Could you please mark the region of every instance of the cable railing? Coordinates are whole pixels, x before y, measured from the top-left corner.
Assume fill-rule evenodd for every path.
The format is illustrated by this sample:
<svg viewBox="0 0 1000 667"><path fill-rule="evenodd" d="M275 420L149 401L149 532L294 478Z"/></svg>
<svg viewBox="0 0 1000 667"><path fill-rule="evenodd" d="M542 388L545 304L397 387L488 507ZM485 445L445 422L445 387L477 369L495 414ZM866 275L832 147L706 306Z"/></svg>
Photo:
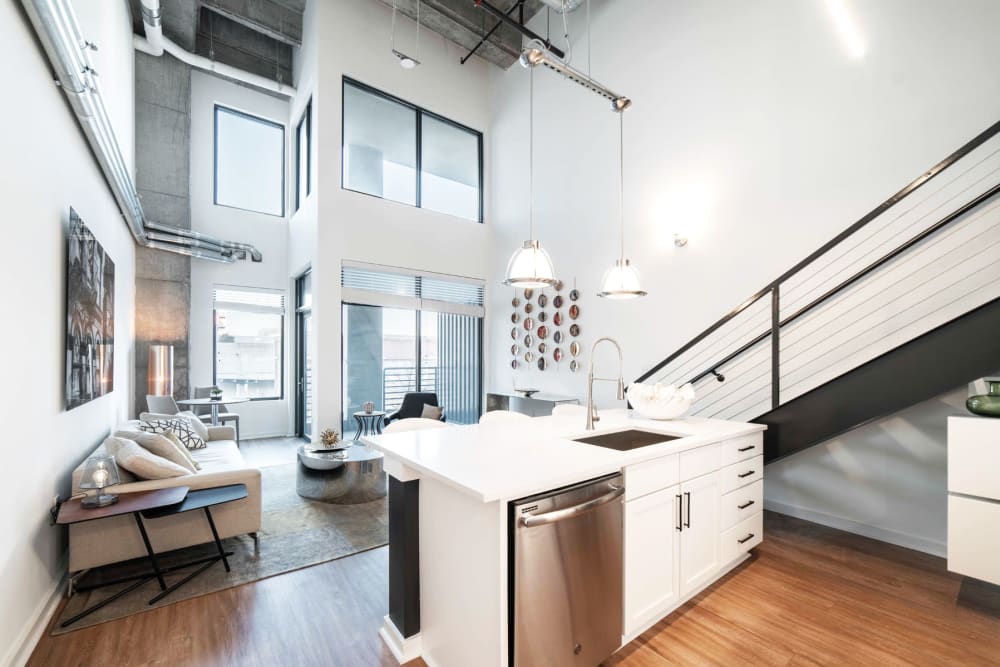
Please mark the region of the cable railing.
<svg viewBox="0 0 1000 667"><path fill-rule="evenodd" d="M742 420L755 418L927 332L1000 297L1000 161L1000 121L950 155L641 376L637 381L692 382L698 395L692 413L702 416Z"/></svg>
<svg viewBox="0 0 1000 667"><path fill-rule="evenodd" d="M405 394L418 391L425 392L436 392L437 366L420 366L420 381L418 386L417 379L417 368L413 366L403 367L386 367L383 371L382 394L382 409L389 414L399 408Z"/></svg>

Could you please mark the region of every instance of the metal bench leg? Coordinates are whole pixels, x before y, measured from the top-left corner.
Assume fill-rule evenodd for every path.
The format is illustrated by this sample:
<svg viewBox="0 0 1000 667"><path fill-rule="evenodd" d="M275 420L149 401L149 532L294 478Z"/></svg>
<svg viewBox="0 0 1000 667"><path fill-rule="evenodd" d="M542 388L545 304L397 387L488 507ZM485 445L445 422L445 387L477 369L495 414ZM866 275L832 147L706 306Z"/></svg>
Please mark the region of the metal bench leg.
<svg viewBox="0 0 1000 667"><path fill-rule="evenodd" d="M220 557L224 565L227 572L231 571L227 556L220 539L211 513L209 507L205 506L204 510L213 535L214 540Z"/></svg>
<svg viewBox="0 0 1000 667"><path fill-rule="evenodd" d="M134 511L133 516L138 526L147 554L160 587L161 591L167 588L165 581L153 550L143 522L139 513Z"/></svg>

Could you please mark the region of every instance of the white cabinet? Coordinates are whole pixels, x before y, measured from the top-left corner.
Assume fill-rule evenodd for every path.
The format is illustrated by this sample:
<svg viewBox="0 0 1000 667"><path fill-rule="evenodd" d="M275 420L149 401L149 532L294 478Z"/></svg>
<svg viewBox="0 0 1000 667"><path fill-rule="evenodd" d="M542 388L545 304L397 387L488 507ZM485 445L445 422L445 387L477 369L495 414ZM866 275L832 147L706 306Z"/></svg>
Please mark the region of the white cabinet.
<svg viewBox="0 0 1000 667"><path fill-rule="evenodd" d="M663 615L664 611L673 607L679 598L677 561L680 532L680 497L677 485L625 503L624 528L625 553L624 606L625 613L624 624L625 634L629 636L640 631Z"/></svg>
<svg viewBox="0 0 1000 667"><path fill-rule="evenodd" d="M718 548L719 536L719 514L718 510L719 494L718 473L712 473L682 483L680 487L682 508L682 530L680 534L680 556L679 563L681 596L694 592L713 577L720 565Z"/></svg>
<svg viewBox="0 0 1000 667"><path fill-rule="evenodd" d="M948 423L948 515L947 566L950 571L1000 585L1000 559L996 556L1000 549L1000 476L997 472L1000 461L1000 420L976 417L950 417Z"/></svg>

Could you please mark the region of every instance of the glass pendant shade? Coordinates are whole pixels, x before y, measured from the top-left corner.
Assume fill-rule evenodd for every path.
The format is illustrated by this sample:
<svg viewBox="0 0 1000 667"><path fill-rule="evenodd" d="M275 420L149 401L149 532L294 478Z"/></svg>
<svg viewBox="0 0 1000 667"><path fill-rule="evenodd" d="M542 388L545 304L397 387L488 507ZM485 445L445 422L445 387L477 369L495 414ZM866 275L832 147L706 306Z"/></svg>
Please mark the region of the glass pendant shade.
<svg viewBox="0 0 1000 667"><path fill-rule="evenodd" d="M517 287L543 288L555 283L553 264L546 250L542 248L538 240L526 240L512 255L507 266L505 279L502 284Z"/></svg>
<svg viewBox="0 0 1000 667"><path fill-rule="evenodd" d="M644 296L648 293L642 290L638 271L627 258L622 258L615 261L614 265L605 274L602 281L602 288L598 296L611 299L629 299Z"/></svg>

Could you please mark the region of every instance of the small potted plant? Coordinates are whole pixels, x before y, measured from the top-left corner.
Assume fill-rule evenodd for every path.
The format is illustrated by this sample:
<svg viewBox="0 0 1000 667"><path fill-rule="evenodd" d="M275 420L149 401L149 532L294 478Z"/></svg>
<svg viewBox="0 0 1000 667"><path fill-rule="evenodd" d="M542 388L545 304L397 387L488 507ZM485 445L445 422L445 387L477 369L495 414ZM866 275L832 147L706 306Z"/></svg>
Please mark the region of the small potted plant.
<svg viewBox="0 0 1000 667"><path fill-rule="evenodd" d="M211 400L217 401L222 399L223 393L221 389L217 386L213 386L210 391L210 396Z"/></svg>

